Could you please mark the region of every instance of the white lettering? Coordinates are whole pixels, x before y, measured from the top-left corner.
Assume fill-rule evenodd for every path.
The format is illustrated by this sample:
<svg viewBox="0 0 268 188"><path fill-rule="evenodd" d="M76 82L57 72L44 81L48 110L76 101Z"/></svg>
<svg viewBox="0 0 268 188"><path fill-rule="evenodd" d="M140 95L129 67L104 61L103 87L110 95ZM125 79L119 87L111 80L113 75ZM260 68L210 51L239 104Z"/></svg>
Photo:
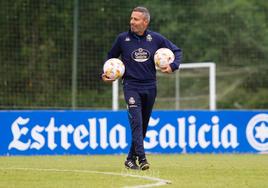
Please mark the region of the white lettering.
<svg viewBox="0 0 268 188"><path fill-rule="evenodd" d="M35 142L32 143L30 147L31 149L35 149L40 150L45 144L45 139L43 135L41 134L40 134L44 129L45 128L38 125L37 125L32 129L31 134L32 136L35 141Z"/></svg>
<svg viewBox="0 0 268 188"><path fill-rule="evenodd" d="M31 143L32 142L28 139L29 140L25 143L19 140L22 135L26 135L28 131L28 128L24 127L20 129L19 125L24 126L22 125L26 125L29 121L30 120L29 118L23 119L22 117L18 117L13 123L11 126L11 130L13 135L13 139L11 143L10 143L8 148L9 150L13 148L17 149L21 151L24 151L28 149Z"/></svg>
<svg viewBox="0 0 268 188"><path fill-rule="evenodd" d="M187 145L185 135L185 129L186 131L185 122L185 118L178 118L177 120L179 128L178 127L179 134L178 132L179 138L178 142L179 147L184 149Z"/></svg>
<svg viewBox="0 0 268 188"><path fill-rule="evenodd" d="M119 147L123 148L127 147L126 136L126 128L119 124L117 124L111 129L109 137L110 139L110 144L113 149L115 149ZM118 134L118 141L117 138L117 132Z"/></svg>
<svg viewBox="0 0 268 188"><path fill-rule="evenodd" d="M55 132L59 131L58 130L57 126L56 128L55 125L55 119L53 118L51 118L49 124L45 130L47 133L48 147L52 150L54 150L57 146L57 144L55 142Z"/></svg>
<svg viewBox="0 0 268 188"><path fill-rule="evenodd" d="M210 145L210 141L207 141L205 137L205 134L210 131L211 128L212 127L207 124L205 124L201 126L198 132L198 142L201 148L205 148L209 146Z"/></svg>
<svg viewBox="0 0 268 188"><path fill-rule="evenodd" d="M97 137L96 122L96 118L91 118L93 119L88 119L89 125L89 138L90 140L89 145L92 149L96 149L98 146L97 141Z"/></svg>
<svg viewBox="0 0 268 188"><path fill-rule="evenodd" d="M100 136L101 134L100 140L100 144L101 148L105 149L107 148L109 144L108 145L107 132L107 118L101 118L103 119L99 119L100 127Z"/></svg>
<svg viewBox="0 0 268 188"><path fill-rule="evenodd" d="M213 116L212 119L212 121L214 125L212 127L212 145L214 148L218 148L221 144L219 138L219 134L220 136L219 131L219 127L218 122L219 124L219 118L217 116Z"/></svg>
<svg viewBox="0 0 268 188"><path fill-rule="evenodd" d="M81 124L83 125L80 125L77 127L76 128L73 135L74 143L77 148L81 150L82 150L88 145L88 141L84 142L82 142L83 139L89 135L89 133L85 126L86 125Z"/></svg>
<svg viewBox="0 0 268 188"><path fill-rule="evenodd" d="M211 119L212 125L206 123L197 127L197 121L196 117L191 115L187 119L187 125L186 122L186 118L177 118L177 133L176 131L176 127L170 124L165 124L159 131L153 130L148 130L146 137L148 141L144 141L145 149L151 149L157 146L158 144L164 149L168 147L173 148L178 145L179 148L183 149L183 152L186 152L186 145L193 149L198 146L204 149L210 146L216 149L220 147L221 145L225 148L230 148L228 147L236 148L239 144L237 140L237 129L234 125L230 124L226 125L220 132L219 123L219 117L214 115ZM156 126L155 124L151 126L149 122L149 126L153 127ZM187 140L186 136L188 136L188 143ZM160 121L154 121L157 123Z"/></svg>
<svg viewBox="0 0 268 188"><path fill-rule="evenodd" d="M106 149L109 145L109 142L111 142L111 147L115 149L119 147L123 149L127 147L126 134L126 128L119 124L114 126L108 134L107 125L107 118L98 119L99 125L99 130L97 133L97 122L96 118L88 119L89 124L88 129L82 124L74 128L75 127L71 124L66 125L62 124L59 128L55 126L55 118L51 117L47 126L36 125L30 130L26 127L19 127L22 126L26 126L29 122L31 118L25 118L19 117L11 124L11 130L13 135L13 139L8 146L8 150L15 149L22 151L29 149L34 149L39 150L44 147L47 142L47 146L51 151L58 147L58 144L67 151L72 145L72 142L68 138L73 138L73 143L75 147L81 150L86 148L88 146L93 149L96 149L99 145L102 149ZM60 137L60 143L57 143L57 141ZM89 138L86 141L85 138Z"/></svg>
<svg viewBox="0 0 268 188"><path fill-rule="evenodd" d="M144 142L144 148L147 149L151 149L157 146L159 142L157 140L158 132L154 130L148 130L146 134L146 138L150 139L149 140L148 143L145 139Z"/></svg>
<svg viewBox="0 0 268 188"><path fill-rule="evenodd" d="M190 116L188 119L189 124L190 122L189 129L189 145L191 148L195 148L197 145L198 144L196 140L196 124L195 126L196 118L194 116Z"/></svg>
<svg viewBox="0 0 268 188"><path fill-rule="evenodd" d="M232 148L236 148L239 144L237 140L237 129L234 125L230 124L229 124L225 127L224 127L221 133L222 142L222 146L225 148L232 147ZM228 138L228 132L230 135L230 141Z"/></svg>
<svg viewBox="0 0 268 188"><path fill-rule="evenodd" d="M162 148L166 148L168 147L173 148L177 145L175 141L175 126L174 128L171 124L167 124L162 128L161 129L159 134L160 140L160 145Z"/></svg>
<svg viewBox="0 0 268 188"><path fill-rule="evenodd" d="M125 125L117 124L108 129L107 118L93 118L87 119L88 125L82 124L75 126L71 124L66 125L62 124L58 127L56 126L54 117L51 117L47 126L44 126L37 124L30 129L27 125L30 121L30 118L25 118L19 117L11 124L11 131L13 135L13 138L8 147L9 150L14 149L22 151L33 149L39 150L46 146L51 150L55 150L58 146L66 150L72 147L72 145L80 150L82 150L88 147L94 150L99 147L103 149L110 147L113 149L123 149L127 147L126 130ZM150 129L148 129L144 143L145 149L153 149L159 146L164 149L169 148L173 149L177 147L186 152L186 147L193 149L199 146L200 148L205 149L209 147L216 149L221 146L226 149L229 148L235 148L239 145L237 135L237 127L231 123L220 127L220 121L219 117L215 115L211 117L211 122L202 123L193 115L190 116L177 118L177 125L173 125L168 122L158 129L153 129L161 122L160 118L150 119L149 124Z"/></svg>
<svg viewBox="0 0 268 188"><path fill-rule="evenodd" d="M66 150L71 147L71 145L68 141L68 134L69 134L73 133L74 129L74 128L70 123L68 126L62 125L60 126L59 130L61 133L61 146Z"/></svg>

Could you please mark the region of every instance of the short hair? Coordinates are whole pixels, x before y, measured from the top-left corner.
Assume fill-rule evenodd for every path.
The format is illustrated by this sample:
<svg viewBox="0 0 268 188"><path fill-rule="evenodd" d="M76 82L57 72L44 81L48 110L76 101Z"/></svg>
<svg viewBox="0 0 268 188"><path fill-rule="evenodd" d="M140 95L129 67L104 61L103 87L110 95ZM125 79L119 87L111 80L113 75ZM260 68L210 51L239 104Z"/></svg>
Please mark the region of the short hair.
<svg viewBox="0 0 268 188"><path fill-rule="evenodd" d="M141 12L144 16L145 18L148 22L149 24L150 20L150 14L147 8L146 7L138 6L139 7L135 7L133 10L134 13L134 11L137 12Z"/></svg>

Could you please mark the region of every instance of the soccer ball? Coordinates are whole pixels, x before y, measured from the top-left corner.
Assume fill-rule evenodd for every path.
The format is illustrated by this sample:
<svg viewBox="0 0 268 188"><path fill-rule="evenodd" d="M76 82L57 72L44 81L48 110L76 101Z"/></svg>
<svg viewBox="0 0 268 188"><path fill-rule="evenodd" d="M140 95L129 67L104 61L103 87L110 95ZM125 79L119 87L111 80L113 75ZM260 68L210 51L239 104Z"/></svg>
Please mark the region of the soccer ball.
<svg viewBox="0 0 268 188"><path fill-rule="evenodd" d="M103 70L104 73L108 78L116 80L117 79L123 76L123 75L125 71L125 67L123 63L120 59L116 58L112 58L110 59L109 59L104 63Z"/></svg>
<svg viewBox="0 0 268 188"><path fill-rule="evenodd" d="M156 68L162 68L171 63L174 61L175 57L174 53L169 49L167 48L162 48L158 49L155 53L154 57L154 61L156 66Z"/></svg>

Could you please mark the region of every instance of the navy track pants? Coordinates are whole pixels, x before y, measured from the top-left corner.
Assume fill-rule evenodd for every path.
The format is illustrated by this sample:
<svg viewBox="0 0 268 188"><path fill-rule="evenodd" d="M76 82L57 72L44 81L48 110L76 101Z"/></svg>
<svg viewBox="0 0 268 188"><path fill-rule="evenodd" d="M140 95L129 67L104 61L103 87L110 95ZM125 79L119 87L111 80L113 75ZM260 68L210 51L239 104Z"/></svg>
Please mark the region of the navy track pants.
<svg viewBox="0 0 268 188"><path fill-rule="evenodd" d="M132 141L130 149L128 155L127 159L136 160L137 156L139 160L139 161L144 159L145 157L144 146L143 142L146 135L146 133L153 106L155 101L156 95L157 93L156 88L150 89L128 89L124 88L124 93L126 104L127 104L129 121L131 129L132 137Z"/></svg>

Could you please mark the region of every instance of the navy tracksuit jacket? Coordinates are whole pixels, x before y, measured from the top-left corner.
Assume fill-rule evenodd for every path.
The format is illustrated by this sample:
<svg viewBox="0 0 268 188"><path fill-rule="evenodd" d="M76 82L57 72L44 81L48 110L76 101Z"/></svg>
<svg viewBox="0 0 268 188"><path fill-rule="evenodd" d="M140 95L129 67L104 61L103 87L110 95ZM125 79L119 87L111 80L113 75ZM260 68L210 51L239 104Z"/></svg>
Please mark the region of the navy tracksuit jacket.
<svg viewBox="0 0 268 188"><path fill-rule="evenodd" d="M154 61L154 53L160 48L169 48L175 55L175 61L170 65L173 71L179 68L182 54L181 50L171 42L158 33L148 30L146 30L143 36L139 36L130 31L121 33L117 37L111 49L108 54L107 59L114 58L118 58L121 54L121 59L125 66L125 72L122 78L123 80L123 87L125 99L127 104L129 120L132 133L132 144L127 159L131 159L136 160L137 156L140 161L144 159L145 155L143 142L146 132L157 92L156 89L156 71Z"/></svg>

